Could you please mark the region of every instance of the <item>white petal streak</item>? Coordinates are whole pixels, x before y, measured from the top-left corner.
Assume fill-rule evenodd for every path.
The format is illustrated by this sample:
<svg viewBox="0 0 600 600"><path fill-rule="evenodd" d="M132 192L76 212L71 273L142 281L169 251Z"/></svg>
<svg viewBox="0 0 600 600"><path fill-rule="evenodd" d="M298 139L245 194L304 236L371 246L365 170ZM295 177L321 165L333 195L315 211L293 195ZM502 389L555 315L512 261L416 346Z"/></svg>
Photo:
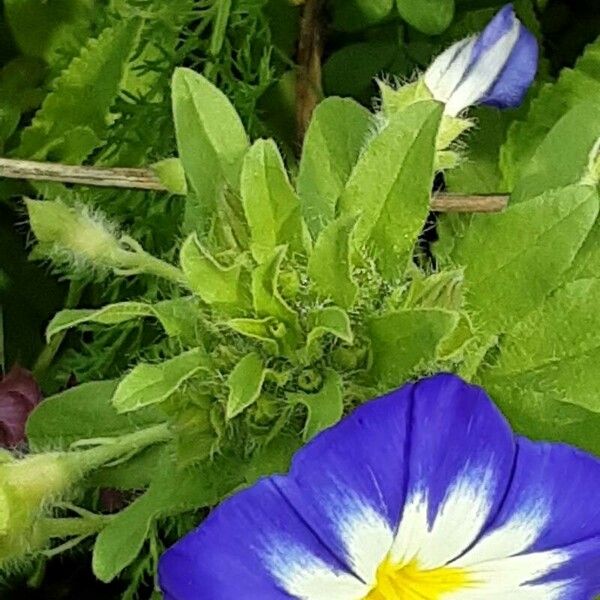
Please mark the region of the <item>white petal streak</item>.
<svg viewBox="0 0 600 600"><path fill-rule="evenodd" d="M475 565L468 569L469 575L475 583L472 588L448 595L444 600L470 600L504 598L519 600L563 600L570 585L570 581L556 581L536 584L532 582L546 575L562 565L569 559L568 552L559 550L526 554L498 560L489 561Z"/></svg>
<svg viewBox="0 0 600 600"><path fill-rule="evenodd" d="M511 54L514 47L518 40L521 26L518 20L514 19L512 27L499 41L481 55L463 80L454 91L446 105L445 112L451 116L455 116L467 107L478 102L487 92L498 77Z"/></svg>
<svg viewBox="0 0 600 600"><path fill-rule="evenodd" d="M398 564L406 564L415 559L423 569L433 569L444 566L464 552L479 535L488 519L493 501L493 490L494 473L489 469L480 469L466 468L466 474L458 477L455 484L449 489L430 527L427 518L428 508L427 497L422 493L416 495L407 503L391 554L392 560Z"/></svg>
<svg viewBox="0 0 600 600"><path fill-rule="evenodd" d="M447 102L453 92L462 79L469 64L472 51L476 38L466 38L454 44L437 57L427 70L424 76L424 81L430 91L435 99L442 102Z"/></svg>
<svg viewBox="0 0 600 600"><path fill-rule="evenodd" d="M358 574L368 584L373 585L376 581L377 570L388 554L393 542L393 533L387 521L367 504L356 501L353 507L347 507L347 512L342 515L338 515L340 534L347 552L347 557L354 572Z"/></svg>
<svg viewBox="0 0 600 600"><path fill-rule="evenodd" d="M265 549L262 554L265 563L280 587L291 596L303 600L360 600L368 594L371 588L352 575L340 570L335 570L317 557L309 553L303 548L296 546L293 541L280 539L274 540L265 541Z"/></svg>
<svg viewBox="0 0 600 600"><path fill-rule="evenodd" d="M542 499L537 499L528 506L524 506L509 521L497 528L492 529L481 538L470 551L452 563L453 566L462 567L467 567L488 561L514 556L522 553L532 546L539 537L547 525L550 517L550 513L547 504Z"/></svg>

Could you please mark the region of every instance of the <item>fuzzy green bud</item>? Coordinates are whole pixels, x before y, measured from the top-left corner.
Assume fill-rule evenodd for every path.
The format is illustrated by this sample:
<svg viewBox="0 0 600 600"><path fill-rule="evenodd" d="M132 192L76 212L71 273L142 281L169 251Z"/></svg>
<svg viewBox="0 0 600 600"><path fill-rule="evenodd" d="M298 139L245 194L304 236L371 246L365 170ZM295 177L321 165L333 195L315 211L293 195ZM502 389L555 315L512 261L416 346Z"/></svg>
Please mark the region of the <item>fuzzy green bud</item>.
<svg viewBox="0 0 600 600"><path fill-rule="evenodd" d="M66 492L78 479L78 467L73 458L75 454L49 453L29 457L22 460L3 461L0 465L0 564L12 558L18 558L42 546L45 541L37 525L45 507L52 499L63 496Z"/></svg>

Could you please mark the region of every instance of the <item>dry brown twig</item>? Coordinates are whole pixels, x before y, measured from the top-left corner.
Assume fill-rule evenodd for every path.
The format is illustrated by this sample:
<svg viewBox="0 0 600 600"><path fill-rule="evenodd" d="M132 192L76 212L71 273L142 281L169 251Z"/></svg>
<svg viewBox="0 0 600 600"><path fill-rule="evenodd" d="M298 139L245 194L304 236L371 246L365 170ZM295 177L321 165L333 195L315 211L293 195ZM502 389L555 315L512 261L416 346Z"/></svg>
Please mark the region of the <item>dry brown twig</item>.
<svg viewBox="0 0 600 600"><path fill-rule="evenodd" d="M0 177L38 181L51 181L76 184L95 187L107 187L144 190L168 191L151 169L137 168L105 168L85 166L76 166L51 163L0 158ZM480 196L476 195L461 195L438 193L432 197L431 210L438 212L464 212L487 213L500 212L506 208L509 196L501 195Z"/></svg>

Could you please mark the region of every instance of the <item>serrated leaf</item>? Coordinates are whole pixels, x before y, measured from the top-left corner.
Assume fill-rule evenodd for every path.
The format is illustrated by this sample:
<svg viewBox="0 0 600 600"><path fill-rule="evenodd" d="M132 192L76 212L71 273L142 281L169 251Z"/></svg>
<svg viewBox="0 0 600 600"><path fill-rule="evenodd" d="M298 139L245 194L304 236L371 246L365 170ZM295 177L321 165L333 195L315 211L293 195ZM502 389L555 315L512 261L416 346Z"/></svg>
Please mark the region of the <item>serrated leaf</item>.
<svg viewBox="0 0 600 600"><path fill-rule="evenodd" d="M519 179L522 173L529 169L529 163L539 145L561 118L579 103L592 103L600 109L600 37L588 47L573 69L563 69L557 81L543 86L537 97L533 100L525 120L515 122L510 129L507 140L501 150L502 166L505 177L512 187ZM581 136L588 136L584 126L578 130L577 136L571 134L561 138L563 143L571 145ZM568 159L569 150L565 148L564 157ZM594 126L594 122L589 122L589 126ZM560 169L560 163L555 166Z"/></svg>
<svg viewBox="0 0 600 600"><path fill-rule="evenodd" d="M244 160L241 177L241 192L242 202L251 234L251 252L258 263L262 262L268 258L277 246L287 244L291 252L305 253L310 245L306 228L302 218L299 201L289 181L283 161L275 143L271 140L259 140L252 145Z"/></svg>
<svg viewBox="0 0 600 600"><path fill-rule="evenodd" d="M413 0L396 0L397 9L403 19L413 27L418 30L429 35L438 35L448 28L454 18L455 4L455 0L420 0L416 2Z"/></svg>
<svg viewBox="0 0 600 600"><path fill-rule="evenodd" d="M530 311L535 309L560 283L595 221L598 211L598 198L594 189L582 186L571 186L567 188L547 192L534 199L510 206L506 212L498 215L475 215L463 238L457 240L453 255L454 262L465 266L466 300L477 320L476 324L489 333L499 333L512 326Z"/></svg>
<svg viewBox="0 0 600 600"><path fill-rule="evenodd" d="M429 211L430 193L433 180L436 138L443 108L437 102L417 102L398 114L391 117L386 127L374 138L361 155L357 164L340 199L340 210L342 215L351 215L359 217L355 232L355 240L358 245L368 244L374 255L381 273L388 280L396 279L404 272Z"/></svg>
<svg viewBox="0 0 600 600"><path fill-rule="evenodd" d="M301 209L309 229L314 237L329 222L334 219L337 202L373 125L372 114L353 100L333 97L322 101L315 109L305 137L297 182L297 191L300 199Z"/></svg>
<svg viewBox="0 0 600 600"><path fill-rule="evenodd" d="M257 353L250 353L240 360L229 375L228 380L229 394L226 409L226 418L231 419L243 412L257 400L261 392L266 370L262 360Z"/></svg>
<svg viewBox="0 0 600 600"><path fill-rule="evenodd" d="M100 381L85 383L45 399L31 414L27 422L27 436L29 444L36 450L58 449L67 450L73 442L83 439L118 436L138 429L145 426L162 422L166 418L160 412L150 408L128 416L118 415L111 403L111 399L117 386L117 381Z"/></svg>
<svg viewBox="0 0 600 600"><path fill-rule="evenodd" d="M259 318L272 318L277 319L280 332L275 334L286 346L288 352L297 346L300 327L299 318L297 314L284 300L278 290L278 282L282 263L285 253L285 247L278 247L262 264L255 268L252 274L252 289L254 310Z"/></svg>
<svg viewBox="0 0 600 600"><path fill-rule="evenodd" d="M186 205L186 226L189 231L205 232L216 215L218 201L227 187L235 191L239 190L239 180L243 156L247 151L249 143L242 123L237 113L225 95L204 77L187 68L176 68L173 78L173 108L179 156L190 184L190 193Z"/></svg>
<svg viewBox="0 0 600 600"><path fill-rule="evenodd" d="M459 320L458 313L436 309L411 309L391 312L370 320L368 324L372 355L371 377L389 390L405 382L417 367L431 363L435 359L437 349L441 341L453 331Z"/></svg>
<svg viewBox="0 0 600 600"><path fill-rule="evenodd" d="M351 251L351 240L353 230L356 224L357 218L353 216L346 216L331 222L319 235L309 259L308 270L311 282L318 294L326 298L331 298L334 303L344 308L350 308L354 304L358 291L358 287L352 276Z"/></svg>
<svg viewBox="0 0 600 600"><path fill-rule="evenodd" d="M153 316L153 310L151 306L147 304L139 302L122 302L104 306L99 309L65 309L56 314L49 324L46 330L46 339L49 340L55 335L70 328L86 323L97 323L107 325L112 325L121 323L131 320L148 316Z"/></svg>
<svg viewBox="0 0 600 600"><path fill-rule="evenodd" d="M188 189L185 174L181 160L177 158L169 158L157 162L151 165L151 169L158 178L164 187L171 193L177 195L187 195Z"/></svg>
<svg viewBox="0 0 600 600"><path fill-rule="evenodd" d="M301 404L307 407L308 411L307 420L303 432L303 438L306 442L323 430L333 425L339 421L343 413L343 385L342 380L339 374L331 369L327 369L324 374L324 381L321 390L314 394L302 393L292 393L287 395L288 402Z"/></svg>
<svg viewBox="0 0 600 600"><path fill-rule="evenodd" d="M187 381L199 372L208 368L208 358L204 350L200 348L195 348L166 361L156 364L141 363L134 367L119 383L112 398L112 404L120 414L137 410L141 408L165 401Z"/></svg>
<svg viewBox="0 0 600 600"><path fill-rule="evenodd" d="M104 30L97 39L90 40L81 53L58 78L53 85L53 90L46 98L41 108L36 114L30 126L23 131L20 145L15 152L16 156L42 160L48 159L74 163L82 162L105 136L110 120L110 109L118 95L131 53L135 50L142 25L141 19L128 19Z"/></svg>
<svg viewBox="0 0 600 600"><path fill-rule="evenodd" d="M515 326L503 339L496 360L479 374L478 379L485 386L519 432L532 437L567 442L596 453L600 451L597 432L600 425L597 366L600 359L600 345L597 334L600 318L596 307L600 298L600 279L583 279L571 283L559 290L540 307Z"/></svg>
<svg viewBox="0 0 600 600"><path fill-rule="evenodd" d="M243 465L239 462L225 457L192 469L178 469L169 453L165 452L156 474L147 491L116 516L98 536L94 546L92 565L95 576L103 582L112 581L119 573L135 560L144 545L151 526L156 519L181 513L202 507L214 505L237 485L243 482Z"/></svg>
<svg viewBox="0 0 600 600"><path fill-rule="evenodd" d="M598 150L597 144L600 139L600 107L589 103L580 103L564 115L549 132L529 159L516 184L511 198L512 202L519 202L537 195L549 189L565 187L588 179L591 153Z"/></svg>
<svg viewBox="0 0 600 600"><path fill-rule="evenodd" d="M249 288L249 281L244 278L245 273L243 266L239 263L226 267L218 263L216 259L200 243L197 236L194 232L186 240L182 246L180 253L180 263L191 290L205 302L212 305L231 305L237 308L242 309L250 305Z"/></svg>

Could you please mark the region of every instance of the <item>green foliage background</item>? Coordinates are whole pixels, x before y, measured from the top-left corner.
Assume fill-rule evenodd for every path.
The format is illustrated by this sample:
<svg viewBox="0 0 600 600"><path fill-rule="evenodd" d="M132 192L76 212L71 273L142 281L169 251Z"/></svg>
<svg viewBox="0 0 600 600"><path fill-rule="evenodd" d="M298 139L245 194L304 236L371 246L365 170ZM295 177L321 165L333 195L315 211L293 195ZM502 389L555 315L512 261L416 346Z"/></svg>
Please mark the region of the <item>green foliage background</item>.
<svg viewBox="0 0 600 600"><path fill-rule="evenodd" d="M58 185L0 181L0 283L4 368L17 361L33 370L52 399L35 413L27 432L34 450L67 448L74 440L118 435L144 425L169 421L177 435L167 449L152 446L129 461L94 473L83 488L77 504L97 510L99 488L122 488L128 505L94 541L85 541L66 559L37 561L7 575L4 593L17 597L70 598L99 586L82 565L92 564L103 597L150 597L157 552L195 524L210 507L239 486L284 466L300 442L338 419L344 410L415 375L446 368L485 385L516 428L533 437L561 439L599 453L596 362L599 350L595 304L599 266L596 182L589 154L600 133L600 16L585 2L518 0L515 9L543 44L544 56L537 83L523 108L516 111L473 110L476 126L461 138L463 160L444 177L448 191L470 193L512 192L512 208L501 216L440 216L435 239L421 237L437 154L434 150L439 114L427 101L409 108L381 132L370 111L378 91L373 77L407 81L449 42L481 29L503 2L480 0L443 0L444 9L397 0L332 0L327 6L328 32L323 71L323 95L351 97L363 104L331 98L319 105L301 154L295 131L294 98L295 57L300 9L283 1L223 0L4 0L0 56L0 141L3 156L105 166L138 166L179 155L188 178L189 197L157 193L74 188ZM54 265L27 260L32 241L21 197L44 199L50 213L41 212L38 221L47 226L57 205L93 216L97 209L157 258L181 269L185 282L164 280L149 268L134 277L114 277L110 261L79 261L41 243L33 255L50 250ZM379 170L393 173L382 210L372 174ZM396 216L396 221L357 219L359 203ZM175 122L171 110L171 75L178 65L204 74L203 85L184 70L175 78ZM397 140L413 135L417 149L399 148ZM43 243L43 230L30 211L36 239ZM395 113L392 90L382 110ZM422 173L416 184L403 173ZM209 84L223 91L235 110ZM395 159L382 170L383 156Z"/></svg>

